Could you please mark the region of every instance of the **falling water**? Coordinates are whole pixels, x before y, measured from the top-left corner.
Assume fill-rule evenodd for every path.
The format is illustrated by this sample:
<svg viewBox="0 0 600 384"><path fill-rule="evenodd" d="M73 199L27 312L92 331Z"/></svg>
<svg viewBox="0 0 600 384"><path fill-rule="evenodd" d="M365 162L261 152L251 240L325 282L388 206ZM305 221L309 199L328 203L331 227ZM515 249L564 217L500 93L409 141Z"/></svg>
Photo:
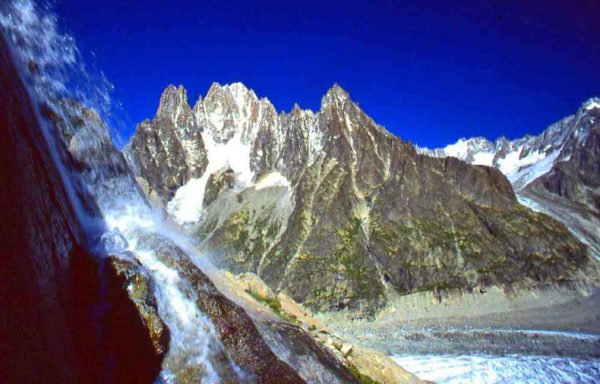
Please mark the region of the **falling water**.
<svg viewBox="0 0 600 384"><path fill-rule="evenodd" d="M170 368L175 364L179 370L193 369L202 374L201 382L212 383L220 382L224 364L239 382L251 381L251 377L244 373L230 359L223 364L222 357L227 355L210 320L197 308L194 292L186 281L179 276L178 272L164 263L153 249L142 249L137 246L139 235L159 234L184 250L191 249L176 228L165 220L165 216L148 205L129 171L114 171L121 160L102 121L110 121L115 107L110 95L113 88L101 73L88 70L84 65L73 37L59 31L57 19L48 5L41 6L31 0L9 0L0 4L0 25L10 47L12 56L28 89L45 136L78 219L87 234L87 243L96 249L99 257L109 254L125 258L134 257L144 268L154 283L159 314L170 330L169 351L164 361L160 379L165 383L175 382L175 375ZM93 163L95 157L91 154L83 171L75 171L68 166L67 154L60 150L59 140L64 140L64 132L76 135L78 130L84 132L78 136L78 148L84 156L95 151L104 151L109 154L108 164ZM86 126L95 122L85 121L83 128L74 126L67 112L76 113L65 104L64 100L75 100L77 105L94 108L100 116L94 127ZM94 217L85 196L92 196L103 217ZM209 266L198 254L189 255L196 264ZM49 109L58 118L47 119ZM65 125L57 131L57 120Z"/></svg>
<svg viewBox="0 0 600 384"><path fill-rule="evenodd" d="M48 108L61 115L60 120L68 124L70 120L63 107L57 105L60 100L70 99L97 110L102 121L114 121L115 106L111 96L112 86L101 73L85 67L73 38L59 31L57 20L48 6L41 6L30 0L4 0L0 5L0 27L11 48L13 58L20 68L21 75L37 108L38 119L44 128L43 135L61 172L62 180L81 225L85 228L92 244L99 244L98 257L109 254L125 258L133 257L140 263L154 282L159 314L171 332L170 347L160 379L167 383L176 381L175 373L171 368L174 364L181 368L200 368L203 382L212 383L220 382L223 362L218 359L226 354L212 323L197 306L195 294L187 282L157 254L156 250L144 247L139 240L142 235L160 235L179 247L204 271L213 267L195 251L192 242L187 238L159 212L149 206L130 174L126 172L116 172L105 164L93 164L82 172L70 169L57 141L63 140L55 125L47 119ZM600 377L600 368L596 362L565 358L523 356L457 355L429 355L397 356L398 361L407 368L428 379L444 382L592 382ZM87 142L79 143L81 148L91 151L109 146L114 150L107 128L87 127L92 134L82 136ZM251 379L229 360L225 363L240 383ZM92 196L103 217L97 218L90 214L84 196ZM74 132L77 127L65 127Z"/></svg>

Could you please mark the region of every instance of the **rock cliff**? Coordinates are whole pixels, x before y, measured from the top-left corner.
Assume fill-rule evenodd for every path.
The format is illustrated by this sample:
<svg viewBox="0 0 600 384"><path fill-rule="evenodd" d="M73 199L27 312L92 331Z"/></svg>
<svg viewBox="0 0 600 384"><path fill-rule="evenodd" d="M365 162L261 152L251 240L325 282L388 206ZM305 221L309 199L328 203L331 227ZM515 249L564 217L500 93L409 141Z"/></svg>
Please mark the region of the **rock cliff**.
<svg viewBox="0 0 600 384"><path fill-rule="evenodd" d="M586 249L558 222L520 206L509 181L501 172L489 167L471 165L452 158L435 158L420 154L412 145L392 135L368 117L340 86L334 85L323 98L319 112L301 110L296 104L290 113L277 113L270 102L238 83L224 86L216 84L191 108L188 104L184 87L167 87L154 120L140 124L124 153L139 176L158 192L168 213L200 241L199 248L217 263L237 273L247 271L257 273L268 285L317 310L355 309L367 314L384 305L392 295L459 288L469 291L496 284L510 290L542 283L567 284L588 261ZM191 169L186 159L192 156L207 160L196 175L174 171L170 166L149 168L144 164L160 164L164 155L180 169ZM182 139L192 128L201 144L192 147ZM214 182L222 179L225 167L231 174L226 188ZM162 187L166 181L173 182L168 192ZM167 110L169 118L161 124ZM175 122L185 121L181 129Z"/></svg>

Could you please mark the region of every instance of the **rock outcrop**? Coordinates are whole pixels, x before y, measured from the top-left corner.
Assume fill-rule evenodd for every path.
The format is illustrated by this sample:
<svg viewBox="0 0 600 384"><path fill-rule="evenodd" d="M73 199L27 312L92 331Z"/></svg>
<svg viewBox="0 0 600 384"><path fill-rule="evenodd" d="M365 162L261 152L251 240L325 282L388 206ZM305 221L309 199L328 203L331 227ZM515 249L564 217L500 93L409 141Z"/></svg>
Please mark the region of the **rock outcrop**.
<svg viewBox="0 0 600 384"><path fill-rule="evenodd" d="M182 128L185 133L193 125L203 139L205 152L196 155L209 160L202 176L181 178L169 192L162 194L168 213L201 241L199 248L217 263L237 273L247 271L256 272L275 292L283 292L314 309L333 310L349 308L367 315L384 305L390 296L420 291L437 292L455 288L468 290L487 285L500 285L509 290L541 283L560 284L568 282L588 261L585 247L569 234L564 226L544 215L531 212L518 203L510 183L502 173L490 167L473 166L452 158L434 158L419 154L412 145L392 135L367 116L338 84L326 92L319 112L303 111L297 106L289 113L277 113L271 104L240 84L222 86L214 84L206 96L190 109L184 97L175 98L180 104L168 110L191 111L191 122ZM125 152L133 164L161 163L149 151L138 149L147 143L148 127L141 123ZM208 177L224 167L230 168L236 177L233 187L206 200ZM153 136L164 138L162 142L152 141L156 153L166 153L179 135L177 125L153 125ZM157 192L167 180L174 180L170 174L157 180L137 165L138 174ZM168 87L161 99L157 120L165 109L166 96L174 92L185 95L183 88Z"/></svg>
<svg viewBox="0 0 600 384"><path fill-rule="evenodd" d="M258 383L302 383L306 382L331 383L352 383L357 381L352 373L325 350L294 326L276 322L262 323L258 320L253 320L244 309L220 292L208 276L196 265L192 262L183 250L167 239L155 235L142 235L139 240L141 246L154 249L164 263L176 269L189 283L196 295L196 304L212 321L228 354L239 367L253 376ZM277 343L285 343L287 361L273 351L279 349L273 344L268 344L269 335L276 335ZM307 370L303 363L312 359L311 370ZM287 349L294 347L294 352Z"/></svg>
<svg viewBox="0 0 600 384"><path fill-rule="evenodd" d="M134 159L134 167L158 195L165 199L171 199L177 188L193 177L199 177L206 169L207 161L204 149L204 145L199 128L188 104L186 91L182 88L171 87L166 90L161 99L160 106L154 119L145 121L138 126L138 136L129 144L135 152L144 154Z"/></svg>
<svg viewBox="0 0 600 384"><path fill-rule="evenodd" d="M398 384L403 383L423 383L416 376L408 372L401 367L390 357L378 351L351 342L331 333L330 330L318 323L312 316L310 311L284 294L275 295L265 283L257 276L251 273L244 273L234 277L245 291L258 302L268 307L278 316L293 324L298 324L319 343L323 345L341 362L348 367L360 383Z"/></svg>

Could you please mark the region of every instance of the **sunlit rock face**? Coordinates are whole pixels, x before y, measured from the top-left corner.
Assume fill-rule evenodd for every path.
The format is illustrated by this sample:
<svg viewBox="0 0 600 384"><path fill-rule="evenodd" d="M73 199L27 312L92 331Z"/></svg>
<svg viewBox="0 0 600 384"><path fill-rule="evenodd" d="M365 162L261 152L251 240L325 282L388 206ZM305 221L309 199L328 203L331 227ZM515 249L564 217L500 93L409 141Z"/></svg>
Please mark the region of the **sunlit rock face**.
<svg viewBox="0 0 600 384"><path fill-rule="evenodd" d="M0 168L2 175L0 190L0 208L2 215L0 226L0 304L2 311L0 326L0 346L2 382L54 382L58 383L105 382L151 382L159 372L163 350L154 346L146 323L142 320L126 289L128 277L119 275L108 263L101 263L91 245L89 229L83 227L65 185L63 175L51 152L64 158L66 167L75 170L77 161L70 157L60 138L56 135L56 148L50 148L36 114L36 106L21 81L5 43L4 36L0 33L0 103L3 111L0 115ZM75 194L81 199L86 215L93 221L102 221L95 200L82 189ZM51 116L45 116L46 123L55 123Z"/></svg>
<svg viewBox="0 0 600 384"><path fill-rule="evenodd" d="M495 167L505 174L511 182L521 202L538 211L546 213L562 222L582 241L588 245L595 256L600 258L600 99L592 98L582 104L575 114L564 118L549 127L537 136L527 136L512 141L500 137L494 143L484 138L461 139L456 143L440 149L417 148L419 152L438 157L453 156L470 163Z"/></svg>
<svg viewBox="0 0 600 384"><path fill-rule="evenodd" d="M163 163L159 158L181 134L177 125L140 125L125 151L137 173L153 190L160 191L165 182L175 181L169 192L161 195L168 213L199 240L199 248L217 263L236 272L250 271L257 274L275 290L285 292L296 300L319 310L355 309L366 315L386 304L389 296L425 290L435 292L456 288L468 291L490 285L499 285L509 289L570 282L588 262L587 249L569 233L564 226L544 215L533 213L518 203L509 180L497 169L471 165L452 158L435 158L419 154L413 146L392 135L366 115L342 88L335 84L323 98L319 112L305 111L296 106L288 113L277 113L267 99L261 99L240 83L223 86L216 84L191 108L194 122L183 126L182 131L193 125L203 139L205 149L195 156L208 159L206 167L200 176L173 177L166 166L156 168L164 174L146 172L140 164ZM165 94L184 88L168 87L163 96L155 122L166 109L171 111L169 121L177 120L188 107L165 108ZM224 169L231 169L233 183L215 189L215 180L222 178ZM167 133L162 141L146 139L150 131L155 138ZM155 146L154 155L144 147Z"/></svg>
<svg viewBox="0 0 600 384"><path fill-rule="evenodd" d="M204 149L204 143L197 125L195 117L188 104L186 91L182 88L169 87L163 94L155 119L143 122L138 128L138 136L130 145L145 156L139 156L139 162L135 165L141 174L160 195L170 198L178 187L193 177L199 177L206 168L206 157Z"/></svg>

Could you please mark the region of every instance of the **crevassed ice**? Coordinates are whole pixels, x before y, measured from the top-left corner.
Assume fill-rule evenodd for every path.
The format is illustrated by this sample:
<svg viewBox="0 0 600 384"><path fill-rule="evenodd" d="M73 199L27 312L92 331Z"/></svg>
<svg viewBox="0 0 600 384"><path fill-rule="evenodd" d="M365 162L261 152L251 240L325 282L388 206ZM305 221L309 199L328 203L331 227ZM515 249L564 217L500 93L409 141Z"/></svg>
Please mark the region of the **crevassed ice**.
<svg viewBox="0 0 600 384"><path fill-rule="evenodd" d="M394 356L394 360L407 370L415 374L421 379L433 381L440 384L471 383L491 384L502 383L561 384L571 383L576 384L588 384L597 383L600 376L600 361L569 358L521 355L496 356L476 354L477 355L408 355Z"/></svg>

